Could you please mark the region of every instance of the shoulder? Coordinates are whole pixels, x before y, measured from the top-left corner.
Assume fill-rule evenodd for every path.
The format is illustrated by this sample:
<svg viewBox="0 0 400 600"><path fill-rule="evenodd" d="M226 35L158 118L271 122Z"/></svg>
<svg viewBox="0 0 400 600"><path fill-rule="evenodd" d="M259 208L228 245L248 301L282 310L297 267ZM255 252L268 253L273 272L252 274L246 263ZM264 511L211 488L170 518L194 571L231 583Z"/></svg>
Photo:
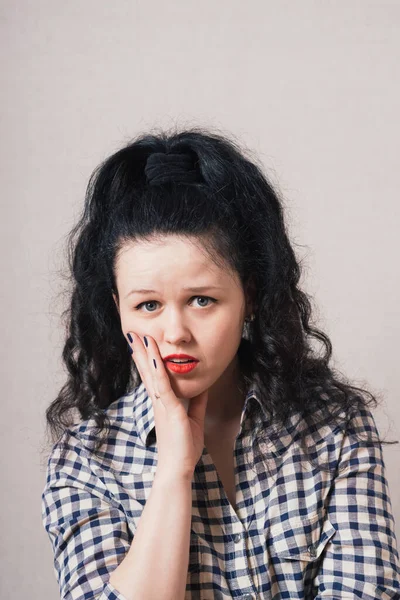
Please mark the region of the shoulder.
<svg viewBox="0 0 400 600"><path fill-rule="evenodd" d="M379 435L374 416L371 410L360 397L353 393L346 400L346 406L340 406L345 404L340 392L335 388L323 390L319 387L313 391L314 398L312 403L313 409L312 415L307 416L301 415L299 429L306 432L318 442L322 443L326 440L334 438L337 443L342 443L345 438L353 439L360 436L367 441L376 440Z"/></svg>
<svg viewBox="0 0 400 600"><path fill-rule="evenodd" d="M73 463L82 470L89 469L96 472L103 470L122 472L125 470L131 473L131 462L140 458L144 450L138 435L137 414L144 397L142 384L130 392L120 397L108 406L105 412L109 422L108 431L104 430L99 432L95 419L91 418L74 424L66 429L61 437L52 447L48 461L48 467L65 469L67 465ZM104 440L100 448L96 448L100 435Z"/></svg>
<svg viewBox="0 0 400 600"><path fill-rule="evenodd" d="M382 453L378 429L373 413L369 407L360 405L347 410L343 409L337 412L334 417L327 416L322 409L315 411L310 417L299 411L294 411L290 416L285 427L274 430L269 443L270 448L274 454L282 455L294 443L294 451L299 457L306 453L308 457L315 459L317 463L329 465L329 470L334 472L343 462L349 460L349 455L353 450L353 455L362 453L366 447L372 457L379 459Z"/></svg>

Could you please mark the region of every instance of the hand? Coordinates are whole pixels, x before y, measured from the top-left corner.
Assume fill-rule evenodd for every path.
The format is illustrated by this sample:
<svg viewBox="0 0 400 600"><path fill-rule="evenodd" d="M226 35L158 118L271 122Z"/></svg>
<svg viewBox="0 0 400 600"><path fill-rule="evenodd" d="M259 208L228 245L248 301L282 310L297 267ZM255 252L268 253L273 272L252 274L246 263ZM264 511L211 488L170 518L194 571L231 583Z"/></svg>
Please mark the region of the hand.
<svg viewBox="0 0 400 600"><path fill-rule="evenodd" d="M133 351L132 357L152 402L154 413L157 439L158 457L157 472L169 473L174 476L179 475L192 479L196 465L202 454L204 446L204 426L205 416L208 399L208 389L190 399L187 414L185 407L172 390L170 376L165 366L156 342L151 336L147 335L148 347L146 347L139 336L130 332L133 341L130 345ZM156 369L152 360L156 361Z"/></svg>

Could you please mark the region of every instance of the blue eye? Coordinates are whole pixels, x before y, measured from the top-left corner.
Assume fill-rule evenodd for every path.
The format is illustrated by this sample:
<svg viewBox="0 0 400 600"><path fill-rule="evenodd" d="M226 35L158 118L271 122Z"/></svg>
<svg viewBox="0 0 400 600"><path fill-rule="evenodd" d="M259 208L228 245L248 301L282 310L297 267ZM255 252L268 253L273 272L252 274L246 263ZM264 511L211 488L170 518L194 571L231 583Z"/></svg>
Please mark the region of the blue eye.
<svg viewBox="0 0 400 600"><path fill-rule="evenodd" d="M159 303L156 301L147 301L141 303L135 307L135 310L141 311L142 306L147 305L155 304ZM204 299L209 300L212 302L210 303L215 303L218 301L215 299L210 297L204 296L194 296L190 299L196 298L200 298ZM206 308L211 305L209 304L204 305L203 303L202 307ZM154 310L147 310L144 312L154 312Z"/></svg>

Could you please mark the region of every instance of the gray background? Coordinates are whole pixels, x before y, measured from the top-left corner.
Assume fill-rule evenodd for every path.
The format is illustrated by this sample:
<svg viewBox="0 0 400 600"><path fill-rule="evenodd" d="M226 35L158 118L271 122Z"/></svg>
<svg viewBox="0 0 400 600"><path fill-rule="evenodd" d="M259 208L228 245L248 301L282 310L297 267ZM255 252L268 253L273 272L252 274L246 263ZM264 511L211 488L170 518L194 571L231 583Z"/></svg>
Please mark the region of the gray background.
<svg viewBox="0 0 400 600"><path fill-rule="evenodd" d="M335 366L385 400L375 414L382 437L400 439L398 343L399 333L398 293L399 219L400 124L398 114L399 98L400 3L379 1L312 1L220 0L153 2L88 0L80 2L2 0L0 11L2 72L1 115L1 198L2 324L1 365L3 380L1 454L3 473L1 557L1 597L49 600L59 597L50 544L41 522L40 499L45 480L44 412L65 380L60 356L64 337L59 315L66 304L63 296L64 238L80 212L88 177L97 164L136 134L154 127L203 125L231 133L255 153L284 196L290 233L305 267L303 287L315 296L315 322L332 338ZM383 447L397 531L400 540L399 446Z"/></svg>

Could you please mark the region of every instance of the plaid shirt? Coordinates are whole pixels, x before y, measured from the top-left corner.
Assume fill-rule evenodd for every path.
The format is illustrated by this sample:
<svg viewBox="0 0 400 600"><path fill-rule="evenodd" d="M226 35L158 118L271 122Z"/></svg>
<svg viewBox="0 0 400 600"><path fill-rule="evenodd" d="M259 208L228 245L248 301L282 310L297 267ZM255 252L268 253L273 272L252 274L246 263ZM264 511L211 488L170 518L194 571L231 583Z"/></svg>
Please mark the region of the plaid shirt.
<svg viewBox="0 0 400 600"><path fill-rule="evenodd" d="M267 428L267 416L260 402L257 387L252 387L246 398L234 450L237 502L237 513L230 504L206 447L195 469L192 484L192 516L189 563L185 599L211 600L224 598L257 599L354 599L373 600L400 599L399 559L390 499L381 446L361 443L350 432L345 436L339 427L322 426L312 433L312 454L334 469L331 474L311 467L296 440L305 421L291 417L275 441L265 445L266 469L260 461L253 470L253 433L256 420L262 419ZM112 403L107 410L112 428L100 458L91 453L93 420L71 426L53 447L47 465L47 478L42 497L42 520L52 545L55 571L62 600L127 600L108 581L111 573L121 562L128 551L144 506L150 494L157 464L157 451L152 403L142 382L135 390ZM359 432L377 431L372 413L364 408L353 420L353 429ZM62 445L67 449L65 460L60 458ZM344 470L334 475L337 466Z"/></svg>

